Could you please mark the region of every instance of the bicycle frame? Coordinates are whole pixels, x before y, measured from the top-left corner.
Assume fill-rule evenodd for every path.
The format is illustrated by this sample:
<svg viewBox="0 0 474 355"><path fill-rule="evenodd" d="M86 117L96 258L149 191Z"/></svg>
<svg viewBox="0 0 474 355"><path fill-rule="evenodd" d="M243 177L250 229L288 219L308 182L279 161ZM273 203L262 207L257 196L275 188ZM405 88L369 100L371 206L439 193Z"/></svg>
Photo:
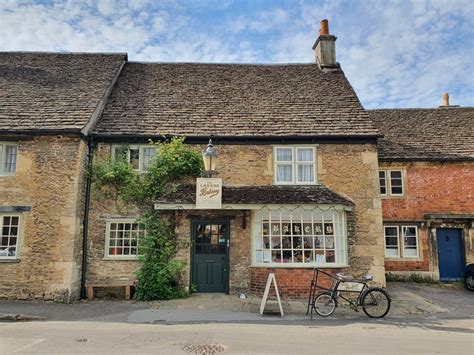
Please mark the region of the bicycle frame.
<svg viewBox="0 0 474 355"><path fill-rule="evenodd" d="M311 286L306 315L308 315L311 308L311 318L312 316L314 303L317 296L318 295L325 292L330 294L335 301L337 307L337 299L341 298L347 302L353 310L358 311L358 306L361 306L363 297L365 292L369 290L368 281L364 281L352 279L343 280L335 276L316 268L314 270L313 277L311 282ZM344 283L349 283L355 283L363 285L360 290L339 290L339 286ZM318 283L318 279L321 273L322 274L328 277L332 280L330 288L325 287ZM345 297L341 294L342 292L347 293L358 293L358 295L355 303L350 299ZM321 292L317 293L316 290L321 290Z"/></svg>

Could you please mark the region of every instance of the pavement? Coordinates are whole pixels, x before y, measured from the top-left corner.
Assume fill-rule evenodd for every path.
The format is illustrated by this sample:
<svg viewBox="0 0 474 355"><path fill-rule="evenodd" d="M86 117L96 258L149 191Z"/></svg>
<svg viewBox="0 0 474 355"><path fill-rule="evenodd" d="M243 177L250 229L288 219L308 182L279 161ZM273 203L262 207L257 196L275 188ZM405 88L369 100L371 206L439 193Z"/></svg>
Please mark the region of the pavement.
<svg viewBox="0 0 474 355"><path fill-rule="evenodd" d="M195 294L185 299L155 302L115 301L106 300L82 301L71 304L59 304L48 302L24 301L0 301L0 321L60 321L126 323L171 324L194 323L228 323L309 324L316 321L323 321L327 324L341 320L369 320L362 311L356 313L346 306L338 307L333 315L323 320L316 315L312 322L306 314L306 300L283 301L283 308L286 316L282 317L277 313L278 309L276 302L268 304L264 315L259 315L260 299L256 297L241 299L236 295L213 294ZM382 321L389 323L393 322L398 323L406 321L413 323L422 321L427 322L440 319L465 319L472 320L474 316L474 293L459 288L407 283L389 283L387 288L392 300L390 312Z"/></svg>

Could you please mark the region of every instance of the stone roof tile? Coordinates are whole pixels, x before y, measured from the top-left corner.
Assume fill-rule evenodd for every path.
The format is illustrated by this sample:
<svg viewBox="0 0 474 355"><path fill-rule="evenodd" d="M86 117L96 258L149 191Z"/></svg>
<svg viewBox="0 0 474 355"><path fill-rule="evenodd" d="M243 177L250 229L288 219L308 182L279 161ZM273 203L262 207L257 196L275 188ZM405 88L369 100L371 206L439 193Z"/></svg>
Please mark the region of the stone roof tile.
<svg viewBox="0 0 474 355"><path fill-rule="evenodd" d="M369 116L385 136L379 140L378 151L379 159L387 161L396 160L474 160L474 107L441 107L433 109L388 109L368 110Z"/></svg>
<svg viewBox="0 0 474 355"><path fill-rule="evenodd" d="M176 64L126 63L103 113L95 129L95 133L101 135L123 135L156 136L165 135L242 137L303 136L315 137L330 136L376 136L380 133L373 125L342 70L321 71L316 64L253 65L249 64L194 64L188 63Z"/></svg>

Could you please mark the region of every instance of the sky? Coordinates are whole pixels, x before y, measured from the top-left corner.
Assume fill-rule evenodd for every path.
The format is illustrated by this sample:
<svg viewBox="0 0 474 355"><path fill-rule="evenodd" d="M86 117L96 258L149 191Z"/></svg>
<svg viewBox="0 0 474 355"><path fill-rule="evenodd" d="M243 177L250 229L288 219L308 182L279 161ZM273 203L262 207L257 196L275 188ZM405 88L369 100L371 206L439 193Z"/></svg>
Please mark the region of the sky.
<svg viewBox="0 0 474 355"><path fill-rule="evenodd" d="M337 59L365 108L436 107L440 105L442 93L449 92L451 105L474 106L474 1L470 0L251 0L90 0L41 1L0 0L0 51L119 52L127 52L130 61L173 62L263 63L314 63L312 47L316 39L321 19L328 18L330 33L338 37L336 44Z"/></svg>

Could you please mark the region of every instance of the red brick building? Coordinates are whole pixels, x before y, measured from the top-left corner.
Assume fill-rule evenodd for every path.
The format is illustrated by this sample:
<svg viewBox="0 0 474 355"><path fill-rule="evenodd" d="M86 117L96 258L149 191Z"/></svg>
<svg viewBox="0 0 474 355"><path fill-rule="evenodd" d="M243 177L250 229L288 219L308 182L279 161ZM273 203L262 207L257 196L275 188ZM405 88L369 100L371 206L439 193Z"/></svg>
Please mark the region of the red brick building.
<svg viewBox="0 0 474 355"><path fill-rule="evenodd" d="M465 263L474 261L473 249L474 233L474 108L463 108L446 105L435 109L389 109L369 111L369 115L383 133L385 137L379 141L378 151L379 157L379 175L381 190L384 227L383 231L385 246L385 267L387 272L410 274L414 272L427 275L447 281L460 278Z"/></svg>

